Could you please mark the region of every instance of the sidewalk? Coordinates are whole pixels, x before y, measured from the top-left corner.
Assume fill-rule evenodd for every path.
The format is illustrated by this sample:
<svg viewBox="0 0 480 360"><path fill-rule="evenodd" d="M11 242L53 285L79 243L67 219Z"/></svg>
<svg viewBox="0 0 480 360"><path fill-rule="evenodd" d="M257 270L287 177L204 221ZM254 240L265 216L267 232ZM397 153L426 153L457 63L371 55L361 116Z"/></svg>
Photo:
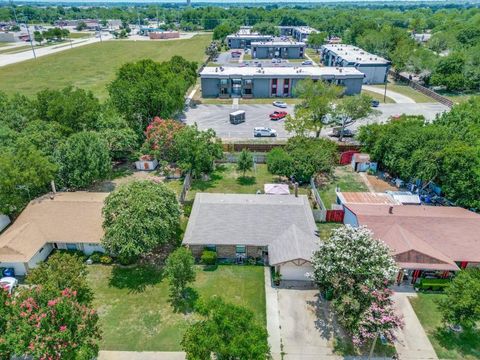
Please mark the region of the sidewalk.
<svg viewBox="0 0 480 360"><path fill-rule="evenodd" d="M402 293L398 292L394 292L393 298L397 312L403 315L405 325L403 329L397 332L397 337L398 339L395 345L400 360L423 360L438 359L438 358L425 332L412 307L407 297L417 296L415 293L407 292Z"/></svg>
<svg viewBox="0 0 480 360"><path fill-rule="evenodd" d="M185 360L186 356L184 352L140 352L118 351L100 351L99 353L98 360Z"/></svg>
<svg viewBox="0 0 480 360"><path fill-rule="evenodd" d="M387 89L386 96L390 98L397 103L403 104L407 104L416 103L413 99L409 97L399 93L389 90L388 91L388 86ZM367 85L363 85L362 89L377 93L377 94L384 95L385 92L384 89L379 88L372 86Z"/></svg>

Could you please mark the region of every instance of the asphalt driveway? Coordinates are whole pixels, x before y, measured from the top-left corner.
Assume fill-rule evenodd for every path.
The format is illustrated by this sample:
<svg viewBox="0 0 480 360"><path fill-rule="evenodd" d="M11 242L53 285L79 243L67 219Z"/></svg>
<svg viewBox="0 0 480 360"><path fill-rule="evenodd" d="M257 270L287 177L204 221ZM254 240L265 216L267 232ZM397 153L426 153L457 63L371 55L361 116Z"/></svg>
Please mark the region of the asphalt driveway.
<svg viewBox="0 0 480 360"><path fill-rule="evenodd" d="M201 131L210 128L215 130L218 136L224 139L253 139L253 127L269 127L277 130L277 139L285 139L291 136L284 128L284 120L272 121L269 118L269 114L276 110L284 110L293 115L293 105L288 105L287 109L279 109L270 104L251 104L245 105L241 104L237 106L227 105L206 105L202 104L195 108L191 108L186 112L184 121L191 126L196 122ZM413 104L382 104L376 109L381 112L380 115L358 121L347 127L354 130L363 125L376 122L382 123L387 121L392 116L400 115L404 113L410 115L423 115L426 119L430 121L435 119L436 115L448 110L448 107L438 103L417 103ZM246 122L236 125L229 124L229 113L236 110L245 110L246 114ZM322 135L329 133L332 129L324 128Z"/></svg>
<svg viewBox="0 0 480 360"><path fill-rule="evenodd" d="M254 139L253 132L253 127L268 127L277 130L277 138L282 139L289 137L289 135L284 128L284 120L272 121L269 118L269 114L276 110L286 110L289 114L293 113L293 106L289 106L285 109L279 109L270 104L256 104L252 105L239 105L235 107L231 105L199 105L195 108L192 108L187 111L185 120L187 124L192 125L196 122L200 130L211 128L215 130L218 136L224 139ZM229 123L229 113L236 110L244 110L246 113L246 122L235 125Z"/></svg>

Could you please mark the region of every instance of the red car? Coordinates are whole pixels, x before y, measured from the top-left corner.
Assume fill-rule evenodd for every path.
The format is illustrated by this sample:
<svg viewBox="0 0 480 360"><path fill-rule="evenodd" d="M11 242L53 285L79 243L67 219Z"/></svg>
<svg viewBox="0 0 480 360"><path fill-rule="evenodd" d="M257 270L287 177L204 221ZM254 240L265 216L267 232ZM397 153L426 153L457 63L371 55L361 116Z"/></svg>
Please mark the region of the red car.
<svg viewBox="0 0 480 360"><path fill-rule="evenodd" d="M283 111L274 111L273 113L269 115L271 120L279 120L285 118L288 114L287 112Z"/></svg>

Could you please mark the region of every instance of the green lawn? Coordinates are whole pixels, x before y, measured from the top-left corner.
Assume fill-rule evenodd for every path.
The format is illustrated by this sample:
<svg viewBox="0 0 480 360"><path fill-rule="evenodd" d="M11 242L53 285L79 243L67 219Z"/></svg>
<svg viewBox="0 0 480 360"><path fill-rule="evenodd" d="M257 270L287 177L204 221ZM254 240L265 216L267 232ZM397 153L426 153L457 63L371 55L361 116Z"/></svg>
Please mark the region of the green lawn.
<svg viewBox="0 0 480 360"><path fill-rule="evenodd" d="M437 101L415 90L409 86L405 85L396 84L388 83L387 87L387 91L389 90L402 94L411 98L416 102L419 103L433 103L437 102ZM384 85L373 85L373 86L384 89Z"/></svg>
<svg viewBox="0 0 480 360"><path fill-rule="evenodd" d="M319 232L320 238L320 239L324 240L328 239L331 235L333 230L334 230L344 225L340 223L317 223L317 228Z"/></svg>
<svg viewBox="0 0 480 360"><path fill-rule="evenodd" d="M385 98L386 101L384 102L384 96L381 94L371 91L363 89L362 88L362 93L367 95L374 99L374 100L378 100L380 103L395 103L395 102L392 98L388 97Z"/></svg>
<svg viewBox="0 0 480 360"><path fill-rule="evenodd" d="M92 37L94 34L90 32L71 32L69 35L70 38L74 39L83 38Z"/></svg>
<svg viewBox="0 0 480 360"><path fill-rule="evenodd" d="M183 314L174 312L168 300L168 285L160 271L142 267L132 268L123 268L115 266L91 265L88 278L95 295L94 306L99 312L101 328L103 332L103 338L99 347L104 350L137 351L180 351L180 341L189 323L196 321L196 315L192 313ZM219 266L215 271L205 271L199 266L197 270L197 278L193 286L200 298L209 298L215 295L223 297L227 301L244 306L252 310L258 320L264 324L266 323L266 311L264 287L264 268L259 266L235 266Z"/></svg>
<svg viewBox="0 0 480 360"><path fill-rule="evenodd" d="M418 293L417 298L411 298L410 301L438 356L441 359L459 359L471 360L480 358L480 331L465 331L459 334L455 334L448 331L444 331L442 327L441 316L435 301L444 295L438 294Z"/></svg>
<svg viewBox="0 0 480 360"><path fill-rule="evenodd" d="M249 99L241 98L239 101L240 104L272 104L274 100L275 101L278 99L270 98L253 98ZM302 100L298 98L283 98L279 100L282 101L288 104L292 105L299 104ZM272 110L273 112L273 107Z"/></svg>
<svg viewBox="0 0 480 360"><path fill-rule="evenodd" d="M367 187L361 179L359 174L353 171L350 165L346 165L344 166L340 166L335 169L334 174L330 180L325 184L318 186L319 193L325 206L329 209L332 203L336 202L335 190L337 186L340 188L340 191L347 192L363 192L368 191Z"/></svg>
<svg viewBox="0 0 480 360"><path fill-rule="evenodd" d="M278 182L278 177L269 173L266 164L257 164L254 170L247 172L244 178L241 173L237 172L235 163L220 164L210 176L210 180L206 181L198 180L193 181L191 188L188 193L187 200L193 200L197 192L218 193L254 194L259 190L263 192L265 183L273 183ZM183 180L175 180L173 181L168 181L167 185L178 194L181 190L181 185ZM308 188L306 187L300 187L299 194L308 194Z"/></svg>
<svg viewBox="0 0 480 360"><path fill-rule="evenodd" d="M31 45L24 45L20 46L10 47L0 50L0 54L10 54L20 52L31 49Z"/></svg>
<svg viewBox="0 0 480 360"><path fill-rule="evenodd" d="M189 60L200 62L205 58L204 49L210 43L211 35L198 35L191 39L162 42L136 41L107 41L83 46L58 53L10 65L0 68L0 89L9 93L18 92L28 95L32 95L44 88L60 88L71 85L91 90L102 99L106 99L107 93L105 86L114 79L116 70L124 63L145 58L150 58L156 61L165 61L178 54Z"/></svg>
<svg viewBox="0 0 480 360"><path fill-rule="evenodd" d="M475 96L480 96L480 93L454 93L443 91L437 91L439 94L455 102L456 103L461 103L466 101L472 97Z"/></svg>

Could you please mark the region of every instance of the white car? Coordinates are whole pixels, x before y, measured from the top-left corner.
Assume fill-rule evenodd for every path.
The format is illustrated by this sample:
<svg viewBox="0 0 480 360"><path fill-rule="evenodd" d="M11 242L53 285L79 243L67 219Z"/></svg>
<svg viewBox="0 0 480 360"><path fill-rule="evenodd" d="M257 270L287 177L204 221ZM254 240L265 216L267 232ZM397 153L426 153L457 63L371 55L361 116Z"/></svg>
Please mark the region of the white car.
<svg viewBox="0 0 480 360"><path fill-rule="evenodd" d="M310 60L306 60L302 62L302 65L313 65L313 62Z"/></svg>
<svg viewBox="0 0 480 360"><path fill-rule="evenodd" d="M276 137L277 135L277 131L274 129L269 128L265 127L255 127L254 130L254 137Z"/></svg>
<svg viewBox="0 0 480 360"><path fill-rule="evenodd" d="M280 108L287 108L287 104L285 102L281 101L275 101L274 100L273 105Z"/></svg>
<svg viewBox="0 0 480 360"><path fill-rule="evenodd" d="M12 294L13 289L18 285L18 281L16 278L10 277L4 277L0 279L0 288L1 288L8 291L9 294Z"/></svg>

